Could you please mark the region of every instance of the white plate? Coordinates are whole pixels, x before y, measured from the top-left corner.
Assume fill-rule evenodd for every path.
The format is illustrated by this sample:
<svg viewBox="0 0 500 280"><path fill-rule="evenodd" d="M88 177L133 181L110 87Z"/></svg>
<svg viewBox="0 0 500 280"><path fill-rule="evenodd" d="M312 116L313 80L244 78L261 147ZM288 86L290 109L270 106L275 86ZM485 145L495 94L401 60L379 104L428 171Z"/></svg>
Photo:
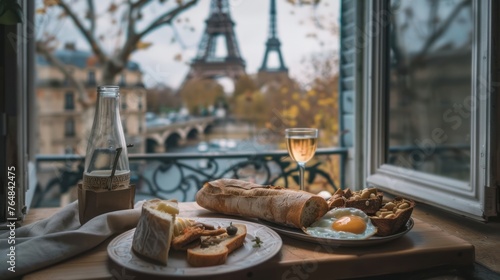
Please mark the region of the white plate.
<svg viewBox="0 0 500 280"><path fill-rule="evenodd" d="M412 218L410 218L404 227L398 232L392 235L382 237L374 236L367 239L359 240L336 239L332 238L326 238L316 237L306 234L302 230L294 228L283 226L259 219L261 223L273 229L279 233L289 236L293 238L305 241L334 246L343 247L354 247L367 246L379 244L391 241L400 237L404 235L413 228L414 222Z"/></svg>
<svg viewBox="0 0 500 280"><path fill-rule="evenodd" d="M221 265L206 267L191 267L186 260L186 252L176 251L171 249L169 255L167 266L150 262L137 256L131 248L132 241L135 229L123 233L112 240L107 247L109 257L116 263L126 268L142 273L163 276L195 276L204 275L204 276L221 274L236 271L254 266L266 261L275 255L281 249L282 243L281 237L274 231L265 226L255 223L234 219L212 218L191 218L191 219L218 227L228 227L230 222L247 225L247 233L244 245L230 254L225 264ZM256 243L251 241L258 236L263 242L262 246L257 248L252 246Z"/></svg>

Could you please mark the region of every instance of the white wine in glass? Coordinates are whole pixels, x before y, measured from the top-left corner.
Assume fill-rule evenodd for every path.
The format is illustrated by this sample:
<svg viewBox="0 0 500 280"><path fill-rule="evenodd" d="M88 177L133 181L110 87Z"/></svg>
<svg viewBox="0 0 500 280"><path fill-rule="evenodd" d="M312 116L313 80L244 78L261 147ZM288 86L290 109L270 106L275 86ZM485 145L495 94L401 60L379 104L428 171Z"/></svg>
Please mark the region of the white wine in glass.
<svg viewBox="0 0 500 280"><path fill-rule="evenodd" d="M304 191L304 178L305 164L314 156L317 147L318 129L312 128L289 128L285 130L287 142L287 147L289 154L294 161L296 161L299 167L300 175L299 180L300 186L300 190Z"/></svg>

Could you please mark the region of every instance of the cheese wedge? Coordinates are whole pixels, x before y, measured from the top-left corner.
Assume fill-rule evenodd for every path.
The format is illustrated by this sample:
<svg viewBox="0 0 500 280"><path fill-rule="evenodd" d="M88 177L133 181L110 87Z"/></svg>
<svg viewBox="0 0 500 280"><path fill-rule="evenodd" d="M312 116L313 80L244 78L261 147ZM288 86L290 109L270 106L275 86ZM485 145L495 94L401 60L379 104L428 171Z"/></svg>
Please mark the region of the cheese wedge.
<svg viewBox="0 0 500 280"><path fill-rule="evenodd" d="M169 250L174 231L176 215L179 213L178 205L176 200L167 200L153 199L143 203L141 216L134 234L132 244L132 248L137 254L165 265L167 264Z"/></svg>

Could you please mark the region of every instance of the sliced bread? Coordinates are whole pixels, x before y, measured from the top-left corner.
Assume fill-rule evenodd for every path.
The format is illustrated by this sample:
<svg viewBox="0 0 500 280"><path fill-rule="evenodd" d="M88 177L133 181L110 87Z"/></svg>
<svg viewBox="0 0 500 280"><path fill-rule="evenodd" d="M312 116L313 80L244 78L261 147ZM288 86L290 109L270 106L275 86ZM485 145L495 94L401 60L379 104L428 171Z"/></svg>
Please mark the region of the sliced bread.
<svg viewBox="0 0 500 280"><path fill-rule="evenodd" d="M216 236L202 237L201 244L194 248L187 250L187 261L191 266L200 267L220 265L225 263L229 254L243 245L247 233L246 226L242 224L232 224L238 229L235 235L229 235L226 233Z"/></svg>

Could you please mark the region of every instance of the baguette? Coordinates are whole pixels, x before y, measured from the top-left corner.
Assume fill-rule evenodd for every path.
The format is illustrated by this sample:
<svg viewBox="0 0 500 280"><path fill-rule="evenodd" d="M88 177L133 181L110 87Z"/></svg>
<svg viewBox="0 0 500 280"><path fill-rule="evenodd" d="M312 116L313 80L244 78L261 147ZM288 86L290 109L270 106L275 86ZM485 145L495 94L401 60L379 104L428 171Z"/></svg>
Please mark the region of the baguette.
<svg viewBox="0 0 500 280"><path fill-rule="evenodd" d="M218 265L225 263L229 254L243 245L247 233L245 224L233 224L238 229L236 234L231 236L226 233L216 236L202 237L201 244L196 247L187 250L187 261L191 266L198 267L202 267Z"/></svg>
<svg viewBox="0 0 500 280"><path fill-rule="evenodd" d="M281 187L260 185L244 181L233 179L221 179L208 182L196 193L196 202L201 206L212 211L230 215L236 215L251 218L259 218L272 222L292 227L299 228L307 227L325 214L328 210L328 205L324 198L307 192L287 189Z"/></svg>

